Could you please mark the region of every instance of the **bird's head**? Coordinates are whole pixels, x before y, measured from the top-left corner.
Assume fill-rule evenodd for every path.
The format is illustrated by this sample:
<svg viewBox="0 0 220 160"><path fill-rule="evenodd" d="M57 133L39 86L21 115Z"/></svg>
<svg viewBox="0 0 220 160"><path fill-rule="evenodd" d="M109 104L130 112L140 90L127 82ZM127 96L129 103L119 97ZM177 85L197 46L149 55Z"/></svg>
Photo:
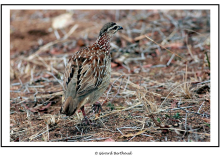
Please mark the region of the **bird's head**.
<svg viewBox="0 0 220 160"><path fill-rule="evenodd" d="M122 30L123 28L115 23L113 22L108 22L110 23L106 23L102 28L100 31L99 35L100 37L104 35L105 33L110 36L114 35L118 30Z"/></svg>

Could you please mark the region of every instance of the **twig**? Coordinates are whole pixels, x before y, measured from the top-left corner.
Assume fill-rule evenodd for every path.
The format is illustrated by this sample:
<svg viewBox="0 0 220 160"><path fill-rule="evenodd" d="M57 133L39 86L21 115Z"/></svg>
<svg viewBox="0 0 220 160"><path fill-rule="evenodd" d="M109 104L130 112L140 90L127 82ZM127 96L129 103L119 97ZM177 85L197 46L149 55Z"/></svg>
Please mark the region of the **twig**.
<svg viewBox="0 0 220 160"><path fill-rule="evenodd" d="M135 42L134 41L133 39L123 34L120 34L121 37L127 41L131 43Z"/></svg>
<svg viewBox="0 0 220 160"><path fill-rule="evenodd" d="M171 34L167 37L164 39L163 40L161 43L161 45L164 45L167 41L168 40L172 38L176 33L177 32L177 28L175 28Z"/></svg>
<svg viewBox="0 0 220 160"><path fill-rule="evenodd" d="M162 48L173 54L174 54L180 58L183 59L185 58L183 58L177 54L164 47L153 40L147 36L145 34L146 39L147 38L158 45Z"/></svg>
<svg viewBox="0 0 220 160"><path fill-rule="evenodd" d="M133 136L131 137L135 136L140 135L147 131L150 131L151 129L155 129L151 127L149 128L147 128L134 134L132 134L132 133L120 136L120 138L126 137L130 137Z"/></svg>
<svg viewBox="0 0 220 160"><path fill-rule="evenodd" d="M182 85L186 83L191 83L189 82L185 82L183 83L182 83L178 85L174 88L171 90L162 103L161 102L160 108L162 108L163 103L164 103L169 95L177 88Z"/></svg>
<svg viewBox="0 0 220 160"><path fill-rule="evenodd" d="M54 139L50 140L50 142L55 141L63 141L74 140L81 139L88 136L88 137L92 137L94 135L88 135L80 136L82 135L78 136L74 136L63 138L58 139Z"/></svg>
<svg viewBox="0 0 220 160"><path fill-rule="evenodd" d="M210 83L210 80L206 80L208 81L201 82L196 85L201 84Z"/></svg>
<svg viewBox="0 0 220 160"><path fill-rule="evenodd" d="M203 102L200 106L197 112L198 114L205 101L203 101Z"/></svg>
<svg viewBox="0 0 220 160"><path fill-rule="evenodd" d="M174 57L175 57L175 54L172 54L171 58L169 60L166 65L166 66L170 66L169 65Z"/></svg>
<svg viewBox="0 0 220 160"><path fill-rule="evenodd" d="M71 40L56 40L52 42L50 42L39 48L39 50L38 50L27 58L26 60L29 61L33 60L38 54L39 56L39 52L40 53L47 50L47 49L53 45L61 42L66 42Z"/></svg>
<svg viewBox="0 0 220 160"><path fill-rule="evenodd" d="M162 128L163 129L174 130L186 132L192 133L203 134L206 136L210 136L210 134L206 133L202 133L196 132L189 130L185 130L174 128ZM161 130L161 128L155 128L158 130Z"/></svg>
<svg viewBox="0 0 220 160"><path fill-rule="evenodd" d="M194 32L200 35L204 35L200 33L190 29L182 29L184 30L191 31L189 32Z"/></svg>
<svg viewBox="0 0 220 160"><path fill-rule="evenodd" d="M137 136L135 135L129 140L127 141L130 141Z"/></svg>
<svg viewBox="0 0 220 160"><path fill-rule="evenodd" d="M104 138L100 138L88 139L85 140L89 141L98 140L102 140L107 139L112 137L105 137Z"/></svg>
<svg viewBox="0 0 220 160"><path fill-rule="evenodd" d="M35 99L36 98L36 99L39 99L39 98L48 98L51 97L50 99L56 96L60 96L60 95L63 95L63 91L57 92L52 94L46 94L46 95L37 96L35 97L35 96L31 97L28 98L30 101L31 99ZM17 103L20 104L21 102ZM23 100L26 101L26 100ZM23 101L22 101L23 102Z"/></svg>
<svg viewBox="0 0 220 160"><path fill-rule="evenodd" d="M107 94L106 98L105 99L102 103L101 105L105 104L107 100L111 90L112 90L113 86L113 84L119 80L123 75L122 74L119 78L115 79L111 85L111 86L108 91Z"/></svg>
<svg viewBox="0 0 220 160"><path fill-rule="evenodd" d="M46 72L49 74L53 76L54 78L54 80L55 78L57 82L62 86L62 87L64 91L64 87L62 81L57 78L53 73L49 72Z"/></svg>
<svg viewBox="0 0 220 160"><path fill-rule="evenodd" d="M196 115L203 116L210 117L210 115L206 114L205 113L201 114L197 112L194 112L186 110L182 108L179 108L182 110L186 112L187 113L198 114Z"/></svg>
<svg viewBox="0 0 220 160"><path fill-rule="evenodd" d="M58 41L60 38L60 36L56 28L54 31L54 33Z"/></svg>
<svg viewBox="0 0 220 160"><path fill-rule="evenodd" d="M112 102L114 98L118 95L122 84L123 78L123 76L120 82L119 89L118 89L116 94L115 95L111 100L110 103Z"/></svg>
<svg viewBox="0 0 220 160"><path fill-rule="evenodd" d="M64 40L68 38L78 27L78 24L75 24L70 30L62 39Z"/></svg>
<svg viewBox="0 0 220 160"><path fill-rule="evenodd" d="M120 110L119 110L112 112L111 112L108 114L95 118L96 121L97 119L105 117L119 112L129 110L135 107L142 106L144 105L140 103L142 102L139 102L133 106Z"/></svg>
<svg viewBox="0 0 220 160"><path fill-rule="evenodd" d="M123 135L124 135L120 130L118 127L117 130Z"/></svg>
<svg viewBox="0 0 220 160"><path fill-rule="evenodd" d="M38 55L35 56L37 56L39 60L41 60L48 70L49 69L50 69L60 75L63 75L61 73L54 68L48 65L47 64L43 59L43 58Z"/></svg>

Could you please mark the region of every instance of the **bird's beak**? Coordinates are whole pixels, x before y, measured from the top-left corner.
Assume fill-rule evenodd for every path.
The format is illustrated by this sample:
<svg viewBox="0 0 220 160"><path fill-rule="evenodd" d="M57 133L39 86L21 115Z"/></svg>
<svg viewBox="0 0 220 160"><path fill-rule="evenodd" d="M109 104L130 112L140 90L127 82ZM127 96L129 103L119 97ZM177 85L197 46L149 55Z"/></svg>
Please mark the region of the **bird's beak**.
<svg viewBox="0 0 220 160"><path fill-rule="evenodd" d="M122 30L123 28L124 27L118 26L118 30Z"/></svg>

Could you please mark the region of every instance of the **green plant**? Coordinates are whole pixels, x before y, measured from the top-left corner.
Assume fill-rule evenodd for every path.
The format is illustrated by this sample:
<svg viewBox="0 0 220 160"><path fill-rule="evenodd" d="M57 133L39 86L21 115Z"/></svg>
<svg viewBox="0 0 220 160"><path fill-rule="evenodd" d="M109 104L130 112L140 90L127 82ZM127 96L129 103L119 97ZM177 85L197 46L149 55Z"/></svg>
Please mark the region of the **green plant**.
<svg viewBox="0 0 220 160"><path fill-rule="evenodd" d="M107 107L109 107L111 111L115 109L115 108L114 104L113 104L109 102L107 105Z"/></svg>
<svg viewBox="0 0 220 160"><path fill-rule="evenodd" d="M173 118L178 119L182 118L180 117L180 113L178 111L173 117Z"/></svg>
<svg viewBox="0 0 220 160"><path fill-rule="evenodd" d="M157 118L157 120L160 124L161 122L160 118Z"/></svg>

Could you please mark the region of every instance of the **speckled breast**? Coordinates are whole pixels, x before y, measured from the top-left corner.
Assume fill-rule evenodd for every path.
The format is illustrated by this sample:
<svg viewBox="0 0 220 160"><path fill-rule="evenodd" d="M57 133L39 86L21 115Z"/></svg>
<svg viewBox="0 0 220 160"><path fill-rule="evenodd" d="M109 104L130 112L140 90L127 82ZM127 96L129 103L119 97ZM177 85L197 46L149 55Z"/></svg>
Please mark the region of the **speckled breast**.
<svg viewBox="0 0 220 160"><path fill-rule="evenodd" d="M105 92L109 85L111 76L111 57L108 57L107 61L106 59L106 76L104 76L104 77L101 84L98 88L97 90L93 91L92 95L91 93L89 100L90 99L87 103L91 103L92 104L98 100L100 96L102 96L104 92Z"/></svg>

